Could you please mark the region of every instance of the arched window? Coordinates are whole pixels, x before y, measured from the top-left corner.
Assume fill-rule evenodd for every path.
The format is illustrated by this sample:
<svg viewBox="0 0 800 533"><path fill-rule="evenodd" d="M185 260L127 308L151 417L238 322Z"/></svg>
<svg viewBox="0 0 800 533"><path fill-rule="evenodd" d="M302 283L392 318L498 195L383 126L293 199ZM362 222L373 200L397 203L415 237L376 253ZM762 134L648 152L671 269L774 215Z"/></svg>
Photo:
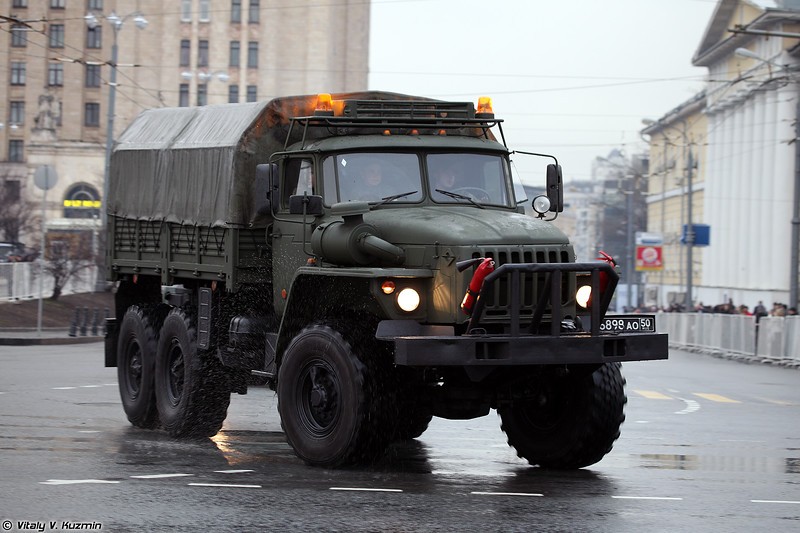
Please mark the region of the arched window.
<svg viewBox="0 0 800 533"><path fill-rule="evenodd" d="M63 202L65 218L94 218L100 216L101 200L97 189L90 185L86 184L76 184L68 189Z"/></svg>

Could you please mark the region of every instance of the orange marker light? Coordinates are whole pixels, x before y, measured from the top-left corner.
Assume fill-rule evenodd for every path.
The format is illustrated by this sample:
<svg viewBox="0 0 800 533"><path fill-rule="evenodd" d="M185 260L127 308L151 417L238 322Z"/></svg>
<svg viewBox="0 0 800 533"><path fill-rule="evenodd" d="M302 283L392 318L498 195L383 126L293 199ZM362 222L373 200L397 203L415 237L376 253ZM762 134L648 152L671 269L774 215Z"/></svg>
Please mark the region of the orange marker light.
<svg viewBox="0 0 800 533"><path fill-rule="evenodd" d="M286 289L282 289L281 291L281 295L282 299L286 299L287 297L287 293Z"/></svg>
<svg viewBox="0 0 800 533"><path fill-rule="evenodd" d="M477 109L477 113L489 113L493 114L492 101L490 97L479 97Z"/></svg>
<svg viewBox="0 0 800 533"><path fill-rule="evenodd" d="M385 280L381 285L381 289L383 293L388 295L392 294L395 290L396 286L394 282L390 280Z"/></svg>
<svg viewBox="0 0 800 533"><path fill-rule="evenodd" d="M391 135L391 131L388 129L387 129L383 131L383 135L385 136L389 136Z"/></svg>
<svg viewBox="0 0 800 533"><path fill-rule="evenodd" d="M324 116L333 116L333 111L331 94L327 93L320 93L317 97L317 101L314 114Z"/></svg>

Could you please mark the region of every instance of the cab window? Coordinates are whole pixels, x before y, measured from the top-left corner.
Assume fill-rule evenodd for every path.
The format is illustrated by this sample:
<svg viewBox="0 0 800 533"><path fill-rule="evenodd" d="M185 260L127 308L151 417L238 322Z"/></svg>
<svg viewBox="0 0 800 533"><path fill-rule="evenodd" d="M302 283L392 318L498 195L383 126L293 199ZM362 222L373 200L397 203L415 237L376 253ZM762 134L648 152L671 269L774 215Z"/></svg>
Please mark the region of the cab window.
<svg viewBox="0 0 800 533"><path fill-rule="evenodd" d="M295 158L286 160L285 165L284 184L282 196L282 208L288 208L289 201L289 197L293 195L314 194L315 190L313 166L313 160L309 158Z"/></svg>

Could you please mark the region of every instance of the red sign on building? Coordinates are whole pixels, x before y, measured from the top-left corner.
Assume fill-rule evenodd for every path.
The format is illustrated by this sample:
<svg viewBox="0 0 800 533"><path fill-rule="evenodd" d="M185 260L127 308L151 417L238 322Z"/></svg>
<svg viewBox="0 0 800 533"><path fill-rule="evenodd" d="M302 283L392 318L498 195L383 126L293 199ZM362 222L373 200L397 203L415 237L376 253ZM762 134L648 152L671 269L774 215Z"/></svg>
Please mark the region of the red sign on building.
<svg viewBox="0 0 800 533"><path fill-rule="evenodd" d="M636 248L636 271L658 271L663 270L663 263L662 246L658 245L638 245Z"/></svg>

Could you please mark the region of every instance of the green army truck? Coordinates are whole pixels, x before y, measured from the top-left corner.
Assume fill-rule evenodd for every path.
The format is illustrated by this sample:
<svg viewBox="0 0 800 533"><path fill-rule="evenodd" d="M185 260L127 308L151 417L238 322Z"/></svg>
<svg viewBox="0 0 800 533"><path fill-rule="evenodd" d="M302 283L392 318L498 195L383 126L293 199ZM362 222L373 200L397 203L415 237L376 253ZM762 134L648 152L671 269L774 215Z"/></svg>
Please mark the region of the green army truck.
<svg viewBox="0 0 800 533"><path fill-rule="evenodd" d="M667 337L656 332L654 316L605 316L619 277L611 261L576 262L572 245L550 222L563 208L561 168L553 156L510 151L489 103L450 102L385 92L284 97L265 102L147 110L132 122L113 147L108 194L107 276L116 286L115 318L109 319L104 364L117 367L122 405L131 424L143 428L162 428L174 437L214 435L221 429L232 393L244 394L256 375L277 391L278 408L286 438L298 457L309 464L330 467L366 461L381 454L392 441L420 437L433 417L472 419L496 409L509 444L532 465L561 469L581 468L601 460L619 436L626 400L621 361L667 359ZM512 157L541 158L543 195L533 199L531 213L518 178L512 172Z"/></svg>

